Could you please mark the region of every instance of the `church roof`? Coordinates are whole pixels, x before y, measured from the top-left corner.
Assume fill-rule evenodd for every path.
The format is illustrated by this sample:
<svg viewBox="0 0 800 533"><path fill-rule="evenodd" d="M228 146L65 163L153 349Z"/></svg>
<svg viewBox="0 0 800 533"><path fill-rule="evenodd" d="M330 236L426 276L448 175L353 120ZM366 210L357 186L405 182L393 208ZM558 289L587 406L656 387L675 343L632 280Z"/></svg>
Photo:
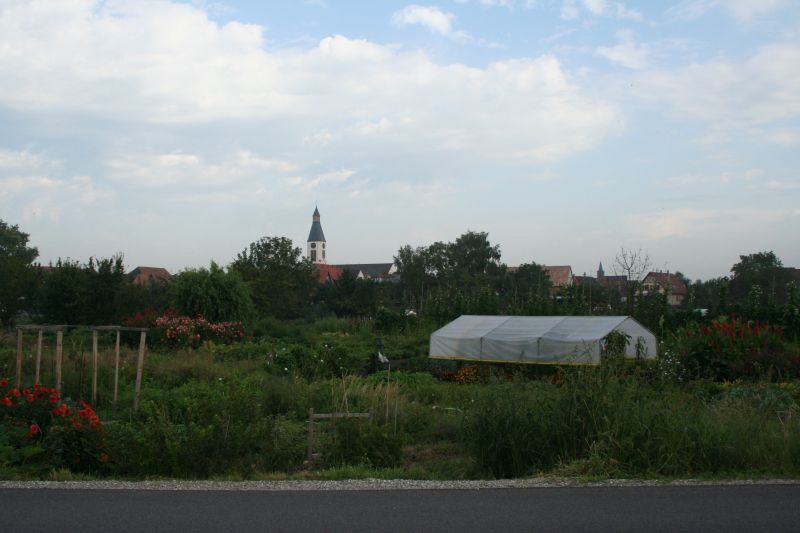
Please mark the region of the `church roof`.
<svg viewBox="0 0 800 533"><path fill-rule="evenodd" d="M320 215L317 207L315 207L315 210L312 216L313 221L310 232L308 237L307 242L326 242L323 231L321 225L320 219Z"/></svg>
<svg viewBox="0 0 800 533"><path fill-rule="evenodd" d="M323 231L321 225L320 221L314 221L313 223L308 237L307 242L326 242Z"/></svg>

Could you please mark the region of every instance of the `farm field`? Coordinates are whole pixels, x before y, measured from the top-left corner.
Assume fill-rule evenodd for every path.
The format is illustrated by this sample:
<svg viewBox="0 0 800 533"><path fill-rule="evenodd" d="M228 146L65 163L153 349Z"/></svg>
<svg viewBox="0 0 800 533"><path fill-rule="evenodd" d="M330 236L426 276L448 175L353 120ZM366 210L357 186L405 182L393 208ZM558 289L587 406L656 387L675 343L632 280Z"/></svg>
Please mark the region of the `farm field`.
<svg viewBox="0 0 800 533"><path fill-rule="evenodd" d="M118 404L113 404L113 341L100 338L97 402L90 407L79 402L91 398L90 333L75 331L65 334L63 388L58 399L48 390L36 396L32 370L24 372L20 396L14 398L12 382L0 381L0 395L17 403L5 407L0 444L0 476L5 479L158 478L217 479L341 479L350 478L477 479L540 476L587 478L796 477L800 471L800 425L797 418L800 382L789 379L687 379L687 360L668 356L680 343L664 346L658 362L623 363L612 361L598 367L445 364L428 361L426 330L385 334L380 340L394 367L366 376L374 341L370 324L357 320L328 319L305 323L287 323L278 334L226 345L206 342L195 348L168 348L154 330L147 353L139 410L132 410L136 363L136 344L122 342ZM5 335L0 353L0 376L14 377L17 339ZM308 455L308 422L310 413L369 413L370 418L323 419L315 421L311 462ZM52 339L43 343L42 387L52 387ZM23 369L34 368L33 343L27 339ZM24 411L29 415L24 424L12 422Z"/></svg>

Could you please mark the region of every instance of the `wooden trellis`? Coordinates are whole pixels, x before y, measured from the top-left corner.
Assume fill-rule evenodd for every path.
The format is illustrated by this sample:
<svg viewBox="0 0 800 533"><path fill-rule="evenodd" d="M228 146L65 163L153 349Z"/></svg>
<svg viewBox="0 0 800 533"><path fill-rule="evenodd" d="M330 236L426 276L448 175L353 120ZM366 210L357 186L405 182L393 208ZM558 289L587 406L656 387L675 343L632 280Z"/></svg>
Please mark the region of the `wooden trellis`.
<svg viewBox="0 0 800 533"><path fill-rule="evenodd" d="M60 395L62 387L63 335L65 330L69 328L90 330L92 334L92 379L91 404L95 406L97 397L98 345L98 332L105 331L116 331L113 403L117 405L118 395L120 360L120 335L122 331L133 331L140 332L134 399L133 406L134 410L138 409L140 397L145 353L147 328L140 328L116 326L79 326L57 325L27 325L17 327L17 352L15 382L19 388L22 383L23 343L23 331L38 331L34 383L40 383L43 336L44 332L56 332L55 379L55 388Z"/></svg>

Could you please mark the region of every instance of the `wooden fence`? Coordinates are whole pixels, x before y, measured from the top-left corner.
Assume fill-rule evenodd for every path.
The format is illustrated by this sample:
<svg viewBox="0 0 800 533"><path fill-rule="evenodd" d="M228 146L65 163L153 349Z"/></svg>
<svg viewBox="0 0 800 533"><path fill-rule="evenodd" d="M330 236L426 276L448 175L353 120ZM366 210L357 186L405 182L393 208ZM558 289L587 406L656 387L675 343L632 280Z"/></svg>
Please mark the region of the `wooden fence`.
<svg viewBox="0 0 800 533"><path fill-rule="evenodd" d="M63 339L64 331L68 329L77 329L88 330L92 332L92 361L91 404L95 406L97 398L98 348L98 332L116 332L113 402L116 406L118 399L120 360L120 334L124 331L134 331L140 333L134 398L133 406L134 410L138 409L139 404L146 346L146 340L147 328L140 328L116 326L82 326L60 325L27 325L17 327L17 348L15 382L18 388L22 386L23 354L23 336L25 331L38 331L34 382L40 384L43 337L45 332L54 332L56 336L55 375L55 388L60 395L62 387Z"/></svg>

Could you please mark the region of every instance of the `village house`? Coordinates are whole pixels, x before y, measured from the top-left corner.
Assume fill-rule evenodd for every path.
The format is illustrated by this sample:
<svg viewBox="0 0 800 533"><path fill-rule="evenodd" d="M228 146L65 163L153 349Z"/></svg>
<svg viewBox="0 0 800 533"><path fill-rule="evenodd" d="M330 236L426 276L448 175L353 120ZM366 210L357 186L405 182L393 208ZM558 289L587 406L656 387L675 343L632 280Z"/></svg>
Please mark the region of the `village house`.
<svg viewBox="0 0 800 533"><path fill-rule="evenodd" d="M643 294L648 294L656 292L660 294L667 293L668 301L669 305L676 307L681 305L688 292L688 289L683 281L679 277L672 273L666 272L649 272L642 281L642 290Z"/></svg>

